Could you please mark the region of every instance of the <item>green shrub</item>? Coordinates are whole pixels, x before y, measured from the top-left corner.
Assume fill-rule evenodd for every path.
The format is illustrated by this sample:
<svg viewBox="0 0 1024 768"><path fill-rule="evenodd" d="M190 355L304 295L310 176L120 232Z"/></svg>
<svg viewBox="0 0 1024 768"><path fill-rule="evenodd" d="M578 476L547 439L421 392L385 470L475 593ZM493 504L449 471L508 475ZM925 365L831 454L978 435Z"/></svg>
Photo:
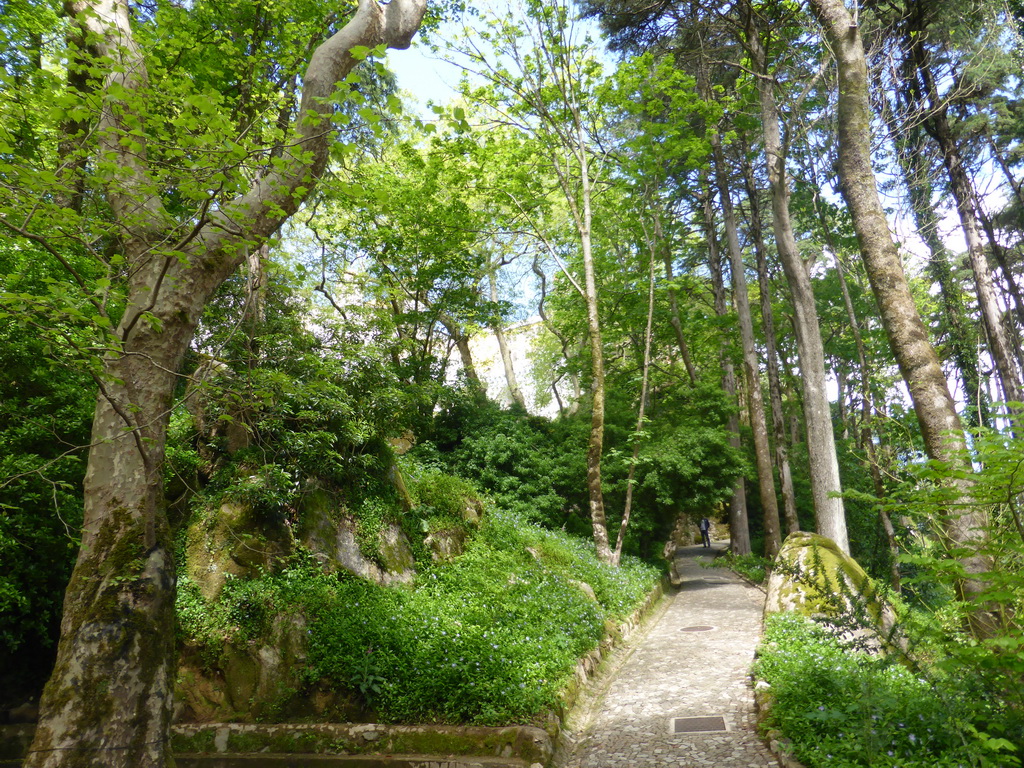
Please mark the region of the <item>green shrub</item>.
<svg viewBox="0 0 1024 768"><path fill-rule="evenodd" d="M467 504L479 495L474 486L464 479L433 469L418 469L413 469L413 476L410 491L418 506L424 507L429 515L436 515L460 522ZM404 472L411 466L409 462L403 462L402 467Z"/></svg>
<svg viewBox="0 0 1024 768"><path fill-rule="evenodd" d="M726 552L722 557L728 567L755 584L762 584L766 579L767 569L771 564L771 560L758 554L737 555L731 552ZM719 565L719 562L712 565Z"/></svg>

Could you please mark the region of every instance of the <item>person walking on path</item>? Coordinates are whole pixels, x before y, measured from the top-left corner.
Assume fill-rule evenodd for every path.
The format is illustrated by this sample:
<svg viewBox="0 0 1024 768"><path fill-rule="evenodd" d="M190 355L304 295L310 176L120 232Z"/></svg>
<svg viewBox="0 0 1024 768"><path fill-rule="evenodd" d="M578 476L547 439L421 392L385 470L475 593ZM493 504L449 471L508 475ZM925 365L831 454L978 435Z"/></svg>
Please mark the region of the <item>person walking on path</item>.
<svg viewBox="0 0 1024 768"><path fill-rule="evenodd" d="M764 594L724 568L707 568L707 550L695 545L677 550L674 569L680 576L679 591L667 597L629 640L609 657L604 672L587 686L568 718L554 764L555 768L779 768L779 763L758 736L749 671L760 633Z"/></svg>
<svg viewBox="0 0 1024 768"><path fill-rule="evenodd" d="M699 527L701 533L703 548L711 548L710 533L711 525L709 519L705 516L700 520Z"/></svg>

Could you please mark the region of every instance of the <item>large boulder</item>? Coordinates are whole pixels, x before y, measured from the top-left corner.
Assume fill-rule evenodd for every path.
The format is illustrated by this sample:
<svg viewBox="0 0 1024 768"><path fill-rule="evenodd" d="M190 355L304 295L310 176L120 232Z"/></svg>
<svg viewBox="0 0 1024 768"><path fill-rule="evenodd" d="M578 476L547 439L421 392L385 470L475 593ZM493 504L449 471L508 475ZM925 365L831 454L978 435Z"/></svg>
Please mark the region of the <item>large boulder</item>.
<svg viewBox="0 0 1024 768"><path fill-rule="evenodd" d="M306 620L301 614L282 614L273 617L268 628L260 637L250 640L236 638L226 641L213 660L209 651L187 643L182 649L177 670L174 720L180 723L229 722L268 719L276 721L358 719L367 715L355 697L332 686L310 685L306 678L308 671L306 664L308 636Z"/></svg>
<svg viewBox="0 0 1024 768"><path fill-rule="evenodd" d="M424 543L430 551L433 562L449 562L463 553L468 534L464 528L458 527L451 527L433 531L424 539Z"/></svg>
<svg viewBox="0 0 1024 768"><path fill-rule="evenodd" d="M795 611L807 616L847 626L858 624L888 638L895 622L893 611L880 597L873 582L861 566L827 537L807 532L795 532L787 537L775 561L767 587L765 612Z"/></svg>

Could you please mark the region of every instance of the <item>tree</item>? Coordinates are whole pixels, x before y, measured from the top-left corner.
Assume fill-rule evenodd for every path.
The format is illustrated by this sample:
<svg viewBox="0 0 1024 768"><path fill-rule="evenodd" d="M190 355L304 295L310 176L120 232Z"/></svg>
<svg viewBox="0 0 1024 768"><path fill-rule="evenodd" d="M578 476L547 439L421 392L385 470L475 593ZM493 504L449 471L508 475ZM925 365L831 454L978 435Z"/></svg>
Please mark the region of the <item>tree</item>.
<svg viewBox="0 0 1024 768"><path fill-rule="evenodd" d="M889 341L913 401L928 455L951 466L967 484L970 471L961 424L935 352L913 300L879 197L871 161L871 111L864 49L857 23L840 0L811 0L811 9L818 21L837 61L839 82L838 121L840 189L851 213L861 253ZM977 600L985 588L981 576L990 566L981 551L988 519L983 509L968 507L944 511L944 532L950 546L965 551L957 557L965 575L957 584L962 599ZM993 628L991 619L980 605L973 615L974 629L981 634L990 634Z"/></svg>
<svg viewBox="0 0 1024 768"><path fill-rule="evenodd" d="M781 547L780 521L769 445L766 413L761 389L760 366L756 349L750 300L735 214L730 192L724 154L718 135L712 138L713 160L725 227L727 248L729 254L734 302L738 320L742 349L742 367L748 405L763 517L764 553L767 558L774 558Z"/></svg>
<svg viewBox="0 0 1024 768"><path fill-rule="evenodd" d="M767 53L762 37L762 21L749 2L743 4L743 31L745 43L755 65L765 157L771 192L773 228L777 250L785 272L794 308L794 323L799 353L811 481L817 531L835 541L842 550L848 552L849 548L832 423L827 395L822 340L808 266L799 253L790 210L790 182L786 167L788 150L782 138L781 119Z"/></svg>
<svg viewBox="0 0 1024 768"><path fill-rule="evenodd" d="M286 9L305 23L313 43L300 79L298 50L265 59L270 45L249 57L225 62L188 33L223 9L213 5L150 7L134 13L125 0L76 0L67 4L69 77L54 106L70 118L88 121L88 130L70 135L72 120L62 123L76 149L69 158L37 152L34 156L3 161L8 190L0 221L10 234L37 245L67 269L67 293L88 309L97 333L90 369L99 388L86 476L82 546L67 590L56 666L42 697L40 721L26 764L32 768L103 763L108 766L163 766L169 762L168 735L174 674L173 617L175 578L170 531L162 497L162 472L170 407L179 369L201 313L214 291L250 253L272 236L310 194L327 165L334 142L333 116L340 89L358 63L374 49L407 47L425 15L425 0L362 1L341 27L299 3ZM235 38L214 23L211 38L245 44L277 27L264 15L254 31L242 19ZM89 253L107 267L107 276L92 283L64 255L71 248ZM60 201L79 188L90 198L92 220L77 216L74 208L25 202L46 195ZM268 66L239 83L226 69ZM114 290L123 291L123 311L106 297ZM74 76L85 72L89 81L83 92ZM197 65L196 72L176 68L183 61ZM73 161L94 153L89 164ZM100 242L86 238L99 230Z"/></svg>
<svg viewBox="0 0 1024 768"><path fill-rule="evenodd" d="M601 76L601 67L593 53L591 41L584 36L574 19L571 6L562 0L529 0L522 10L526 17L517 19L512 11L496 14L490 21L488 31L466 30L466 38L481 38L491 46L493 51L482 51L475 40L465 45L463 52L473 70L491 84L470 93L472 99L491 105L499 120L517 127L534 138L556 181L577 234L582 274L582 281L568 275L585 303L590 357L592 421L588 453L589 505L596 551L602 562L612 562L601 477L601 461L604 447L605 373L593 239L594 199L602 167L602 147L593 134L602 121L591 109L591 100Z"/></svg>

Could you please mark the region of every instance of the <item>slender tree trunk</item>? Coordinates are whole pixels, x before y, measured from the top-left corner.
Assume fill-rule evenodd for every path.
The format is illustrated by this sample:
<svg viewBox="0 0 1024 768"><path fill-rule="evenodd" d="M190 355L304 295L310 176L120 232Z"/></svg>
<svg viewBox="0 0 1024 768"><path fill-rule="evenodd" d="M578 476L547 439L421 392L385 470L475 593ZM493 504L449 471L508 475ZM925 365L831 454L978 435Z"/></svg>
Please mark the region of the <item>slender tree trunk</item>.
<svg viewBox="0 0 1024 768"><path fill-rule="evenodd" d="M577 111L573 114L575 146L569 149L580 172L577 203L576 190L560 166L558 156L552 159L579 234L584 272L583 296L586 308L588 338L591 355L591 376L592 414L587 456L587 480L590 512L596 553L600 562L611 563L612 553L608 535L603 493L601 466L603 452L606 387L596 274L592 245L592 190L589 162L581 114Z"/></svg>
<svg viewBox="0 0 1024 768"><path fill-rule="evenodd" d="M1019 366L1024 363L1024 350L1022 350L1020 335L1018 327L1024 327L1024 298L1018 285L1006 253L1005 249L998 239L993 220L979 204L975 207L979 220L988 240L991 253L1002 272L1004 284L1012 300L1012 311L1007 319L1007 331ZM975 192L974 199L978 200Z"/></svg>
<svg viewBox="0 0 1024 768"><path fill-rule="evenodd" d="M644 424L645 411L648 394L655 298L655 273L656 245L648 236L648 246L650 257L648 295L648 310L645 330L642 378L637 420L631 461L628 472L626 494L622 518L612 561L613 565L619 565L626 532L631 514L636 464L639 456L641 435Z"/></svg>
<svg viewBox="0 0 1024 768"><path fill-rule="evenodd" d="M711 142L731 267L734 301L739 323L743 357L743 369L746 386L751 428L763 515L765 557L774 559L781 547L780 521L774 481L765 411L761 389L759 363L756 349L748 289L734 211L730 195L724 157L719 138L717 134L711 137Z"/></svg>
<svg viewBox="0 0 1024 768"><path fill-rule="evenodd" d="M967 245L981 314L986 333L990 353L996 366L1005 403L1019 403L1023 401L1021 378L1003 322L978 223L974 190L948 122L945 105L941 104L926 52L918 41L913 47L917 70L929 102L929 115L924 124L926 129L939 145Z"/></svg>
<svg viewBox="0 0 1024 768"><path fill-rule="evenodd" d="M786 151L783 147L779 113L771 81L765 77L757 78L766 161L771 191L773 222L776 243L793 302L796 337L799 356L810 469L811 490L814 501L817 532L833 540L842 551L849 552L849 547L830 407L827 397L824 352L815 302L808 269L799 252L790 215L790 192L786 169ZM767 73L767 60L753 15L747 7L746 40L759 72Z"/></svg>
<svg viewBox="0 0 1024 768"><path fill-rule="evenodd" d="M851 214L866 270L882 315L882 322L914 403L928 456L947 463L968 478L971 470L959 418L936 355L909 290L896 247L878 195L871 160L871 113L865 56L859 29L841 0L809 0L813 11L837 60L839 77L838 125L840 188ZM961 599L978 600L985 586L980 576L991 568L989 561L980 551L986 540L987 515L975 505L966 505L945 511L942 522L949 546L967 548L970 554L957 557L966 575L957 584ZM972 628L980 635L988 634L995 630L994 618L980 605L972 616Z"/></svg>
<svg viewBox="0 0 1024 768"><path fill-rule="evenodd" d="M711 199L710 181L705 184L706 193L702 201L702 212L708 251L708 262L714 296L715 312L720 317L725 317L728 313L717 233ZM736 481L730 503L729 519L731 540L730 548L733 554L740 555L750 554L751 549L744 479L741 475ZM727 342L723 340L720 355L723 373L722 384L731 401L737 402L737 387L734 368ZM728 426L730 433L730 444L738 450L741 446L739 427L739 413L730 416Z"/></svg>
<svg viewBox="0 0 1024 768"><path fill-rule="evenodd" d="M800 530L789 458L789 444L786 433L786 423L783 408L782 393L772 305L772 288L769 275L767 249L764 242L761 220L761 210L753 169L749 162L745 162L745 177L750 208L750 229L756 257L763 333L775 449L775 460L779 473L784 517L787 535Z"/></svg>
<svg viewBox="0 0 1024 768"><path fill-rule="evenodd" d="M832 372L837 384L837 397L838 419L840 427L840 439L845 441L849 439L849 410L847 407L847 394L849 390L845 366L840 365L834 367Z"/></svg>
<svg viewBox="0 0 1024 768"><path fill-rule="evenodd" d="M498 344L506 381L512 401L522 409L526 410L526 402L518 383L513 364L511 353L502 327L500 322L494 322L491 327ZM490 300L495 303L498 301L497 282L494 270L490 268L488 275Z"/></svg>
<svg viewBox="0 0 1024 768"><path fill-rule="evenodd" d="M597 556L603 562L611 562L612 558L607 529L601 474L601 465L603 450L605 406L605 376L598 304L596 274L591 247L590 210L590 196L589 183L584 184L584 224L580 229L584 264L588 336L590 340L592 387L592 409L591 428L587 457L587 479L593 534ZM585 168L586 162L580 163Z"/></svg>

